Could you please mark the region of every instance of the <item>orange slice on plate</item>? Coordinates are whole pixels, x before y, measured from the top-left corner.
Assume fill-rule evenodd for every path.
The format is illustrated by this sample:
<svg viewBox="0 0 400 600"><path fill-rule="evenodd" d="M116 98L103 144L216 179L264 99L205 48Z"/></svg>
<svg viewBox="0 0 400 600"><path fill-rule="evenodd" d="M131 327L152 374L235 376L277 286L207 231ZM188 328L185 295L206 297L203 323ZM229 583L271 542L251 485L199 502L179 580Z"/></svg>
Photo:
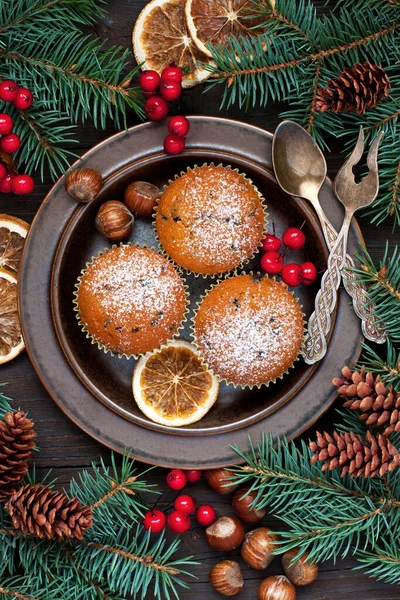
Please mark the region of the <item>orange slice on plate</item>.
<svg viewBox="0 0 400 600"><path fill-rule="evenodd" d="M22 251L29 228L29 224L22 220L5 214L0 214L0 269L6 269L12 273L17 274Z"/></svg>
<svg viewBox="0 0 400 600"><path fill-rule="evenodd" d="M24 348L24 342L22 336L18 313L17 296L17 279L14 274L3 269L0 269L0 364L3 364L11 360L21 353Z"/></svg>
<svg viewBox="0 0 400 600"><path fill-rule="evenodd" d="M185 10L187 26L190 34L198 49L208 57L212 56L206 45L208 43L226 45L230 36L241 37L258 36L262 30L256 26L260 27L266 18L254 17L255 3L251 0L187 0Z"/></svg>
<svg viewBox="0 0 400 600"><path fill-rule="evenodd" d="M176 340L161 349L147 354L140 359L136 365L133 377L133 395L140 410L151 420L157 423L173 427L178 427L191 424L201 419L210 409L216 401L219 390L219 382L217 377L207 369L193 345L183 340Z"/></svg>
<svg viewBox="0 0 400 600"><path fill-rule="evenodd" d="M133 32L133 45L136 61L141 64L143 70L155 70L160 74L165 67L171 64L178 66L184 70L182 87L191 87L208 78L212 74L197 63L209 61L193 42L187 28L185 16L185 0L153 0L144 7L137 20Z"/></svg>

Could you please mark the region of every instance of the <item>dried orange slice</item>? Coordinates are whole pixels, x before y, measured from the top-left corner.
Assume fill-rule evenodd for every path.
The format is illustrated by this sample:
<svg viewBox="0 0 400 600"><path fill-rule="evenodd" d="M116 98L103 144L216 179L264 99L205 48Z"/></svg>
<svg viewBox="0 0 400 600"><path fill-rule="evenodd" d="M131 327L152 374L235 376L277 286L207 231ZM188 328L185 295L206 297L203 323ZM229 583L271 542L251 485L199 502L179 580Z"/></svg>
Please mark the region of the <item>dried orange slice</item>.
<svg viewBox="0 0 400 600"><path fill-rule="evenodd" d="M253 0L187 0L185 10L187 26L191 36L198 49L208 57L212 56L206 45L208 43L226 45L229 36L244 37L259 35L262 30L254 28L262 24L265 19L254 17L254 12L255 6Z"/></svg>
<svg viewBox="0 0 400 600"><path fill-rule="evenodd" d="M139 408L148 418L157 423L169 426L179 427L198 421L210 410L217 398L219 389L219 383L217 377L210 372L201 360L194 346L185 340L176 340L161 349L143 356L136 365L133 378L133 392L135 400Z"/></svg>
<svg viewBox="0 0 400 600"><path fill-rule="evenodd" d="M20 219L4 214L0 214L0 269L6 269L15 274L18 272L19 264L25 240L29 227L28 223Z"/></svg>
<svg viewBox="0 0 400 600"><path fill-rule="evenodd" d="M18 313L17 298L17 279L14 274L3 269L0 269L0 364L6 363L14 358L24 350L24 342L22 336Z"/></svg>
<svg viewBox="0 0 400 600"><path fill-rule="evenodd" d="M208 61L207 57L201 52L193 42L187 28L185 16L185 0L152 0L142 11L137 19L133 33L133 47L136 60L144 70L152 69L160 73L167 65L174 64L184 69L183 87L191 87L206 79L212 74L208 71L201 68L198 63Z"/></svg>

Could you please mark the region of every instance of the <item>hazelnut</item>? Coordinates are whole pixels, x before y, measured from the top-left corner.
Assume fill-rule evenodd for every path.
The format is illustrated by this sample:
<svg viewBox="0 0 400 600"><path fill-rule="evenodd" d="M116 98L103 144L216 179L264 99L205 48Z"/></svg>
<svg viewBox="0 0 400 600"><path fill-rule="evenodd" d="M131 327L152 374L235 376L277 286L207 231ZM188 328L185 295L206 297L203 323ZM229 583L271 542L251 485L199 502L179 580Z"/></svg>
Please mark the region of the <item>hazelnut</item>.
<svg viewBox="0 0 400 600"><path fill-rule="evenodd" d="M278 541L279 537L267 528L261 527L247 533L241 549L241 554L244 561L251 567L258 570L262 570L268 567L274 557L273 551L277 548L277 544L272 543Z"/></svg>
<svg viewBox="0 0 400 600"><path fill-rule="evenodd" d="M252 507L253 504L258 494L254 491L249 492L249 488L241 488L235 492L232 501L232 505L237 515L242 521L250 523L255 523L260 521L266 513L266 509L260 509Z"/></svg>
<svg viewBox="0 0 400 600"><path fill-rule="evenodd" d="M242 573L239 565L237 562L229 560L225 560L216 564L211 570L209 576L209 580L211 584L217 592L224 596L235 596L242 590L244 583Z"/></svg>
<svg viewBox="0 0 400 600"><path fill-rule="evenodd" d="M127 186L124 195L124 202L133 213L139 216L146 217L152 216L157 202L161 195L161 193L158 187L150 183L141 181L134 181Z"/></svg>
<svg viewBox="0 0 400 600"><path fill-rule="evenodd" d="M233 472L227 469L224 468L205 470L205 477L208 483L213 490L222 495L229 494L237 488L239 484L232 482L229 478L233 477Z"/></svg>
<svg viewBox="0 0 400 600"><path fill-rule="evenodd" d="M298 549L294 548L287 551L282 557L282 566L287 577L294 585L301 586L311 584L318 576L318 567L317 563L308 562L308 553L304 553L296 560L295 560L298 553Z"/></svg>
<svg viewBox="0 0 400 600"><path fill-rule="evenodd" d="M98 231L104 235L109 240L113 242L118 242L123 240L131 233L133 224L134 217L127 207L121 202L115 200L111 200L104 203L100 208L96 216L95 225Z"/></svg>
<svg viewBox="0 0 400 600"><path fill-rule="evenodd" d="M257 598L259 600L296 600L296 589L285 576L270 576L262 581L259 587Z"/></svg>
<svg viewBox="0 0 400 600"><path fill-rule="evenodd" d="M74 170L68 174L65 180L65 188L69 195L82 203L87 203L92 201L97 196L101 189L103 184L101 172L90 168L83 168Z"/></svg>
<svg viewBox="0 0 400 600"><path fill-rule="evenodd" d="M207 541L211 548L222 551L230 551L240 546L245 536L245 533L243 525L237 517L224 516L220 518L211 525L205 530Z"/></svg>

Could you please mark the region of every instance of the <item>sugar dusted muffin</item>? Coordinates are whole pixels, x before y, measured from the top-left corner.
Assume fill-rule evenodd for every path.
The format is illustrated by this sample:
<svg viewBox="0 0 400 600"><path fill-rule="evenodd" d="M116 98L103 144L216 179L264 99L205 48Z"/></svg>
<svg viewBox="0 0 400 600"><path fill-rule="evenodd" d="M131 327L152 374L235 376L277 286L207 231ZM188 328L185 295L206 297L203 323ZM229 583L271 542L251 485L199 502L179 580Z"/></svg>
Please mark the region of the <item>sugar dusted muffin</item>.
<svg viewBox="0 0 400 600"><path fill-rule="evenodd" d="M78 283L75 303L79 321L84 331L104 350L127 356L140 355L163 345L177 333L185 315L187 300L184 284L179 274L168 260L152 249L136 246L122 245L113 247L101 254L86 268Z"/></svg>
<svg viewBox="0 0 400 600"><path fill-rule="evenodd" d="M301 347L304 334L303 316L298 302L282 283L261 275L243 274L225 280L214 286L203 299L194 318L194 336L197 347L207 366L223 379L236 385L253 387L272 382L283 375L298 357Z"/></svg>
<svg viewBox="0 0 400 600"><path fill-rule="evenodd" d="M228 271L239 266L253 255L262 242L265 223L265 218L261 196L251 181L237 171L226 167L211 164L191 169L173 181L165 190L158 204L156 216L157 234L166 253L179 265L190 272L205 275L214 275Z"/></svg>

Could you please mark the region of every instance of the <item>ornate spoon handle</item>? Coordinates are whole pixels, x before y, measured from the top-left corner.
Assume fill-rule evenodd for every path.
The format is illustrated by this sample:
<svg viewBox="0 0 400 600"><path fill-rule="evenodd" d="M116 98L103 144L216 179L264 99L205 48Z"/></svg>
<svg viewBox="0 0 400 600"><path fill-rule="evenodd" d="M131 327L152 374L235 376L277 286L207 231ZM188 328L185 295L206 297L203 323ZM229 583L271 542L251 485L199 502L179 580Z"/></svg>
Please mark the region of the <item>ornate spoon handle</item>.
<svg viewBox="0 0 400 600"><path fill-rule="evenodd" d="M324 274L321 281L321 287L315 299L315 310L308 320L308 331L305 338L303 348L303 358L307 364L313 364L323 358L327 350L326 337L331 329L331 315L336 306L337 300L337 290L339 287L341 279L341 271L344 265L346 253L348 228L351 220L351 215L346 215L342 229L337 237L328 259L327 269Z"/></svg>
<svg viewBox="0 0 400 600"><path fill-rule="evenodd" d="M360 319L363 335L368 339L376 343L384 343L386 339L386 333L383 324L379 322L374 312L365 287L361 282L356 281L357 277L355 273L349 269L354 269L355 263L350 255L346 253L344 268L346 268L346 273L343 277L343 283L346 290L353 300L353 305L355 312ZM338 237L338 233L322 211L317 210L324 236L329 249L332 249Z"/></svg>

